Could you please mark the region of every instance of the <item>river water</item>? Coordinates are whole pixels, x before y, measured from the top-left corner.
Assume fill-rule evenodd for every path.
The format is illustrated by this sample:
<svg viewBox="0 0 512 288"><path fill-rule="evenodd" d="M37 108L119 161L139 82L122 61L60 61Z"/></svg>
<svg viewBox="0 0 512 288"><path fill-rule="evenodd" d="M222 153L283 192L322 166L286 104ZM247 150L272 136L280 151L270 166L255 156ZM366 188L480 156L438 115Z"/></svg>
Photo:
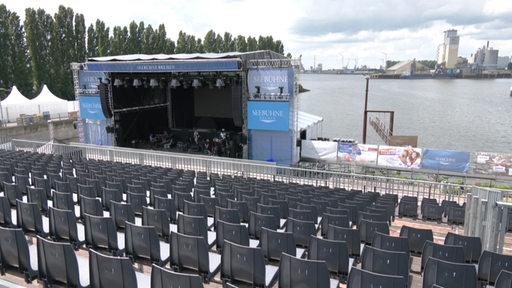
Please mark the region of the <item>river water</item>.
<svg viewBox="0 0 512 288"><path fill-rule="evenodd" d="M368 110L379 110L394 111L394 135L418 135L418 147L476 152L489 152L512 153L512 98L510 94L512 79L419 79L415 80L397 79L369 79ZM323 137L331 138L335 137L353 139L362 142L362 132L366 79L360 75L306 74L299 74L299 81L303 86L312 91L300 94L299 110L324 117L322 132ZM385 144L368 124L366 143L371 144ZM372 114L368 116L376 116L387 122L387 115Z"/></svg>

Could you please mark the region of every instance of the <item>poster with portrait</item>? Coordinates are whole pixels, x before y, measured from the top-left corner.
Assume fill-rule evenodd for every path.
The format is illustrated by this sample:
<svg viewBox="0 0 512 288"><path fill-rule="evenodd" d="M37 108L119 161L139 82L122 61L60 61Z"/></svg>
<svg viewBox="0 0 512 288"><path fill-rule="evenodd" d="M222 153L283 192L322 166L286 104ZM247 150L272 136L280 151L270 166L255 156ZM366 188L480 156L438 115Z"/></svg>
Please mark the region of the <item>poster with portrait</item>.
<svg viewBox="0 0 512 288"><path fill-rule="evenodd" d="M476 174L495 175L508 176L512 176L512 154L508 154L485 152L475 152L473 154L471 166L472 168L472 172Z"/></svg>
<svg viewBox="0 0 512 288"><path fill-rule="evenodd" d="M347 163L354 162L361 165L376 165L377 161L377 156L378 146L376 145L361 144L350 142L338 142L337 156L338 162Z"/></svg>
<svg viewBox="0 0 512 288"><path fill-rule="evenodd" d="M393 167L400 168L408 168L419 169L422 159L422 149L409 146L402 147L390 146L379 146L377 162L379 166Z"/></svg>

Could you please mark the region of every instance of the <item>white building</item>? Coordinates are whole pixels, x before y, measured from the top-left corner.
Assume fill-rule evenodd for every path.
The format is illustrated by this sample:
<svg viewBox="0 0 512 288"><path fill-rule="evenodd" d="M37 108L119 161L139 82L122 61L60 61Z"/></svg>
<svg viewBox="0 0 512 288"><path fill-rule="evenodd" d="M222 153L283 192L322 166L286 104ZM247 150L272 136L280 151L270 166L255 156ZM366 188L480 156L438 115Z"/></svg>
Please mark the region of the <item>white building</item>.
<svg viewBox="0 0 512 288"><path fill-rule="evenodd" d="M444 42L438 46L438 55L437 64L444 64L445 68L452 69L456 67L458 57L459 37L457 34L457 30L452 29L450 30L444 31Z"/></svg>

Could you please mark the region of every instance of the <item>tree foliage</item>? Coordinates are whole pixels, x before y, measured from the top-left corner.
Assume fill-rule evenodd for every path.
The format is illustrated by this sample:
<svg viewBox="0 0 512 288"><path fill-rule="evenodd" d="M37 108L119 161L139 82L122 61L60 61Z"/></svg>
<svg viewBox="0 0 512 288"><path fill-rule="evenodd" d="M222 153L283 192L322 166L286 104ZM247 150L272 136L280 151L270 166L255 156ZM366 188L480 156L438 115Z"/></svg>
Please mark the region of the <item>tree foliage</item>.
<svg viewBox="0 0 512 288"><path fill-rule="evenodd" d="M244 52L262 50L270 50L284 55L284 44L279 40L274 40L272 36L254 36L233 35L229 32L217 33L211 29L201 38L180 31L175 41L168 37L165 26L161 24L156 28L141 22L132 21L126 26L107 27L105 23L99 19L87 26L83 14L75 13L72 9L61 5L53 16L40 9L26 8L25 19L22 24L20 18L16 13L9 11L5 4L0 4L0 62L0 97L4 98L15 84L26 97L32 97L39 93L43 85L47 85L54 94L68 100L74 99L72 74L69 65L74 62L84 62L87 58L112 55L142 54L207 53Z"/></svg>

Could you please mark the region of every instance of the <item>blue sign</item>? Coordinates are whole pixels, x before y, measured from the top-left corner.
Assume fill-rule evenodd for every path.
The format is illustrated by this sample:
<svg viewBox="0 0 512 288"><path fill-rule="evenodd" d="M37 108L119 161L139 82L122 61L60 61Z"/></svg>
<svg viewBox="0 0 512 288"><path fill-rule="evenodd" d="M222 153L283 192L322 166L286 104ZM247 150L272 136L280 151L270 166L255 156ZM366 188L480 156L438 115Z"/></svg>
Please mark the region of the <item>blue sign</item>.
<svg viewBox="0 0 512 288"><path fill-rule="evenodd" d="M89 96L80 96L79 98L79 102L80 116L83 120L84 119L105 120L106 119L103 113L101 103L100 97L97 95L93 95Z"/></svg>
<svg viewBox="0 0 512 288"><path fill-rule="evenodd" d="M207 71L236 71L240 70L240 61L237 59L229 59L225 60L214 60L192 61L163 61L159 62L155 61L148 62L132 61L121 62L117 61L107 62L90 62L86 63L86 70L91 71L122 72L140 73L143 72L184 72Z"/></svg>
<svg viewBox="0 0 512 288"><path fill-rule="evenodd" d="M248 88L250 95L254 95L255 93L259 93L262 95L279 94L283 93L288 95L293 96L294 88L294 73L293 68L251 68L248 73Z"/></svg>
<svg viewBox="0 0 512 288"><path fill-rule="evenodd" d="M98 85L100 84L99 78L103 79L107 78L106 74L103 72L92 72L80 70L79 72L79 76L80 88L82 89L86 89L93 90L98 89Z"/></svg>
<svg viewBox="0 0 512 288"><path fill-rule="evenodd" d="M423 156L421 168L425 169L456 172L466 173L469 171L470 157L470 153L461 151L440 150L434 149L423 149Z"/></svg>
<svg viewBox="0 0 512 288"><path fill-rule="evenodd" d="M288 102L276 102L254 101L248 101L248 129L262 130L289 131L289 106Z"/></svg>

